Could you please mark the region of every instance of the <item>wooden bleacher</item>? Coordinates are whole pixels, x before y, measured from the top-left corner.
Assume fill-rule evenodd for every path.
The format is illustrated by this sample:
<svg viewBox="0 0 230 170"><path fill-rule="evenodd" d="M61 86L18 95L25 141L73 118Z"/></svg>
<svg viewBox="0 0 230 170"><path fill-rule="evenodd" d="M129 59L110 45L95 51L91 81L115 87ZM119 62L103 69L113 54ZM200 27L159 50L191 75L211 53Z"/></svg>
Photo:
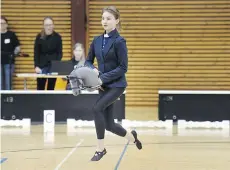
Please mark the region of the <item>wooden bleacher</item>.
<svg viewBox="0 0 230 170"><path fill-rule="evenodd" d="M89 0L88 4L88 18L89 22L88 35L88 46L94 36L101 33L101 9L106 6L113 5L117 7L121 14L122 25L123 29L120 33L126 38L129 52L129 68L127 76L129 85L127 90L126 103L129 106L158 106L158 90L178 90L182 89L186 90L215 90L230 89L230 61L229 57L230 51L230 22L228 18L230 17L230 1L224 0L216 0L208 1L204 0L196 1L189 0L185 1L180 0L168 1L132 1L128 0L120 1L115 1Z"/></svg>

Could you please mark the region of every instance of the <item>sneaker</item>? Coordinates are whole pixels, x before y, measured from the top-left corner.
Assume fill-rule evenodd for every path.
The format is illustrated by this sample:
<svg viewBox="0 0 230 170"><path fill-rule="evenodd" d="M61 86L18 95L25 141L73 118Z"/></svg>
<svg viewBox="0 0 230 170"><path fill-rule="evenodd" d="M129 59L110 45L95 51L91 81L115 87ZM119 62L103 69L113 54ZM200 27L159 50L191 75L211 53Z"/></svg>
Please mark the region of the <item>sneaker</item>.
<svg viewBox="0 0 230 170"><path fill-rule="evenodd" d="M133 135L135 139L134 143L135 143L137 148L140 150L142 149L142 143L138 140L137 136L137 132L134 130L131 131L131 132Z"/></svg>
<svg viewBox="0 0 230 170"><path fill-rule="evenodd" d="M96 151L94 155L91 159L91 161L99 161L107 152L105 148L102 152L100 152Z"/></svg>

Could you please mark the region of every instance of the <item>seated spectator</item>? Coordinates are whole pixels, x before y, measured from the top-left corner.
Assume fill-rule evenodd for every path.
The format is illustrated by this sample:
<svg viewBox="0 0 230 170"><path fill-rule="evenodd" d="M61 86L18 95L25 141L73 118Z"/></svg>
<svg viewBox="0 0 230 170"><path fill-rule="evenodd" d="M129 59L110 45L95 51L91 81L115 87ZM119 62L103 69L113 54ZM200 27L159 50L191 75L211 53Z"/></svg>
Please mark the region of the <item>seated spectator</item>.
<svg viewBox="0 0 230 170"><path fill-rule="evenodd" d="M73 56L71 60L73 64L73 66L78 65L84 65L85 61L85 54L83 44L79 43L76 43L73 48Z"/></svg>
<svg viewBox="0 0 230 170"><path fill-rule="evenodd" d="M2 16L1 17L1 89L4 90L12 90L12 78L14 73L15 61L15 56L17 56L19 54L20 50L20 44L18 39L16 35L13 31L8 30L8 22L6 18Z"/></svg>
<svg viewBox="0 0 230 170"><path fill-rule="evenodd" d="M54 31L54 22L52 18L50 17L45 17L43 21L43 25L44 27L42 31L37 35L34 46L34 62L35 72L39 74L45 74L50 73L51 65L51 61L55 60L59 60L59 62L62 58L62 38L58 33ZM37 90L45 90L45 87L47 80L46 78L38 78L37 81ZM50 90L54 90L56 82L56 78L48 78L48 84L47 89Z"/></svg>
<svg viewBox="0 0 230 170"><path fill-rule="evenodd" d="M73 68L74 70L74 66L80 66L85 64L85 55L84 48L83 44L79 43L76 43L73 48L73 58L72 56L71 60L73 64ZM67 83L66 89L69 90L70 90L70 85L68 80Z"/></svg>

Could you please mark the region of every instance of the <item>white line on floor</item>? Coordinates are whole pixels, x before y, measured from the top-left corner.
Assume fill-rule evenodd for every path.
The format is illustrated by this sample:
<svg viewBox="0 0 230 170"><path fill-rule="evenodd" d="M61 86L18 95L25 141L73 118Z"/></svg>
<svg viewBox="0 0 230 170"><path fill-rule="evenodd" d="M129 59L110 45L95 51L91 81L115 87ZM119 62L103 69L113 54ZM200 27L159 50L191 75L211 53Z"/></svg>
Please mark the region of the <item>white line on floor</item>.
<svg viewBox="0 0 230 170"><path fill-rule="evenodd" d="M80 142L77 143L75 147L71 150L65 158L59 163L55 169L55 170L59 170L59 169L63 164L74 152L79 146L83 143L84 139L81 139Z"/></svg>
<svg viewBox="0 0 230 170"><path fill-rule="evenodd" d="M118 168L125 153L129 144L129 141L128 141L124 148L118 161L116 165L114 170L118 170Z"/></svg>

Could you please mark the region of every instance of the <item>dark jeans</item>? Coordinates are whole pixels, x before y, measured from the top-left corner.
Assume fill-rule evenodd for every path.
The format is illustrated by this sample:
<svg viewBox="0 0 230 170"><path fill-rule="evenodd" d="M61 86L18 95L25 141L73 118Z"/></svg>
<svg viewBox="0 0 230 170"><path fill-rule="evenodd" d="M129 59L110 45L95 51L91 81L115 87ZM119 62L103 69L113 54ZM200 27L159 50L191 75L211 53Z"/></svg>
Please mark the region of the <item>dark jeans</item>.
<svg viewBox="0 0 230 170"><path fill-rule="evenodd" d="M94 118L97 136L98 139L104 139L105 129L115 134L123 137L125 136L127 132L126 131L121 125L114 122L114 118L113 111L114 103L123 93L125 89L126 88L105 88L105 91L101 91L100 89L99 93L100 97L99 98L95 104L93 108L94 114Z"/></svg>
<svg viewBox="0 0 230 170"><path fill-rule="evenodd" d="M45 90L45 86L47 81L48 81L47 90L54 90L56 82L56 78L47 78L49 79L45 78L37 78L37 90ZM50 73L50 67L44 67L46 68L42 68L42 74L46 74Z"/></svg>
<svg viewBox="0 0 230 170"><path fill-rule="evenodd" d="M12 90L12 82L14 70L15 65L13 64L2 64L1 67L1 89L4 90Z"/></svg>

